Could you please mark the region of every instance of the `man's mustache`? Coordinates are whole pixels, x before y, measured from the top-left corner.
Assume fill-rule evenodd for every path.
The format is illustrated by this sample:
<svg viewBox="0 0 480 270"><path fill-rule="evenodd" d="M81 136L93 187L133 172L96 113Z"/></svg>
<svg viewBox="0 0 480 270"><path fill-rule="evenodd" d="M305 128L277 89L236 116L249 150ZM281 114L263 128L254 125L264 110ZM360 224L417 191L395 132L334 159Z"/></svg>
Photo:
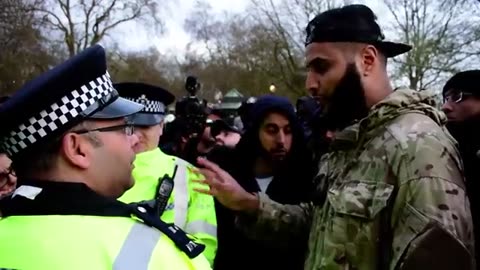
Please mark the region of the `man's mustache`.
<svg viewBox="0 0 480 270"><path fill-rule="evenodd" d="M285 153L287 152L286 148L282 147L280 148L276 148L272 150L271 149L271 153Z"/></svg>

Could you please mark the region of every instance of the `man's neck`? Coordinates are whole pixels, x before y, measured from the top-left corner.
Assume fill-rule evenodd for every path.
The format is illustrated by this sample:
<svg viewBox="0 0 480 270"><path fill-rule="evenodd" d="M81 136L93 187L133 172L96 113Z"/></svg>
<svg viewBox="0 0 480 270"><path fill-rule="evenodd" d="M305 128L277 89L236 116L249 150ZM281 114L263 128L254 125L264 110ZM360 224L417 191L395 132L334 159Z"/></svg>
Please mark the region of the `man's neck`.
<svg viewBox="0 0 480 270"><path fill-rule="evenodd" d="M255 161L254 168L254 172L255 176L269 176L273 175L274 171L274 167L271 161L269 161L262 157L257 157Z"/></svg>
<svg viewBox="0 0 480 270"><path fill-rule="evenodd" d="M375 84L375 89L371 89L368 93L368 95L366 92L366 99L367 107L370 109L375 105L383 100L389 96L393 91L393 89L387 77L387 78L382 79L376 86Z"/></svg>
<svg viewBox="0 0 480 270"><path fill-rule="evenodd" d="M160 148L158 147L153 145L142 149L140 149L136 150L136 154L140 154L142 153L154 151L155 150Z"/></svg>

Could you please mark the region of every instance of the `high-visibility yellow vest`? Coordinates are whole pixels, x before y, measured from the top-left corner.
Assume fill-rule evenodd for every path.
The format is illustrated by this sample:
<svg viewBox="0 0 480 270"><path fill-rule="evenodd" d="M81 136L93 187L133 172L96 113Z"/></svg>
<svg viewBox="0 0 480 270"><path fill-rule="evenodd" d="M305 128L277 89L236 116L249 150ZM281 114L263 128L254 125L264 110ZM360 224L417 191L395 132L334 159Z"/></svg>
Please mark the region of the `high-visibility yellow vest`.
<svg viewBox="0 0 480 270"><path fill-rule="evenodd" d="M164 222L173 223L188 233L196 237L200 242L206 246L204 253L203 253L210 263L213 263L217 247L217 226L214 202L213 197L193 191L194 187L204 187L197 183L191 181L201 179L204 177L193 172L192 173L193 165L177 157L166 155L159 148L138 154L137 155L134 163L135 167L132 174L135 180L135 185L122 196L119 200L126 203L137 202L154 199L156 190L160 179L166 174L172 176L174 171L175 165L179 165L174 180L174 187L166 208L161 218Z"/></svg>
<svg viewBox="0 0 480 270"><path fill-rule="evenodd" d="M30 270L35 269L63 270L88 269L141 270L154 269L191 270L196 269L201 270L210 269L209 263L202 254L193 259L188 258L186 254L177 249L174 243L165 235L156 229L128 217L81 216L75 215L47 215L43 216L9 216L0 220L0 268Z"/></svg>

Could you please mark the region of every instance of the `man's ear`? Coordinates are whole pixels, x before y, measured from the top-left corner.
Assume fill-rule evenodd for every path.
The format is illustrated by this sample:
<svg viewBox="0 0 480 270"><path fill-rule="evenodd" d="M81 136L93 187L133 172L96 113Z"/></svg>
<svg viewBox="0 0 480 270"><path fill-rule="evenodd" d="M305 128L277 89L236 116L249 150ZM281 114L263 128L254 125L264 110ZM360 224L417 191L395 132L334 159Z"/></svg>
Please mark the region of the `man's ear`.
<svg viewBox="0 0 480 270"><path fill-rule="evenodd" d="M363 48L362 49L360 53L359 70L362 76L369 76L373 71L376 65L379 63L380 59L380 55L378 50L372 45L368 45Z"/></svg>
<svg viewBox="0 0 480 270"><path fill-rule="evenodd" d="M73 133L68 133L63 137L62 142L61 153L67 161L74 166L84 169L87 169L91 164L91 157L92 145L88 141L86 137L85 139L82 135Z"/></svg>

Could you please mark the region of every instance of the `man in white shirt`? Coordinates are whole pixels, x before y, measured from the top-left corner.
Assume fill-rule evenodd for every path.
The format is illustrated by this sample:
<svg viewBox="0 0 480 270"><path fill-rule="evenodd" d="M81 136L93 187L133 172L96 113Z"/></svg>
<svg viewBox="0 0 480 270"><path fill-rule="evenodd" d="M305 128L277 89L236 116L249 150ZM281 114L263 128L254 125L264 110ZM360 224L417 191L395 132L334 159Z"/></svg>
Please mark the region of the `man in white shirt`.
<svg viewBox="0 0 480 270"><path fill-rule="evenodd" d="M250 107L251 122L246 128L239 142L233 147L219 147L214 150L206 157L234 176L241 186L250 192L261 192L285 203L293 204L308 200L314 169L311 154L307 148L302 128L296 116L294 108L288 99L277 96L262 96ZM290 244L288 249L280 249L276 247L268 247L244 237L234 224L234 212L216 203L218 248L214 269L294 269L303 269L304 253L306 246L306 238ZM230 263L235 260L235 264Z"/></svg>

